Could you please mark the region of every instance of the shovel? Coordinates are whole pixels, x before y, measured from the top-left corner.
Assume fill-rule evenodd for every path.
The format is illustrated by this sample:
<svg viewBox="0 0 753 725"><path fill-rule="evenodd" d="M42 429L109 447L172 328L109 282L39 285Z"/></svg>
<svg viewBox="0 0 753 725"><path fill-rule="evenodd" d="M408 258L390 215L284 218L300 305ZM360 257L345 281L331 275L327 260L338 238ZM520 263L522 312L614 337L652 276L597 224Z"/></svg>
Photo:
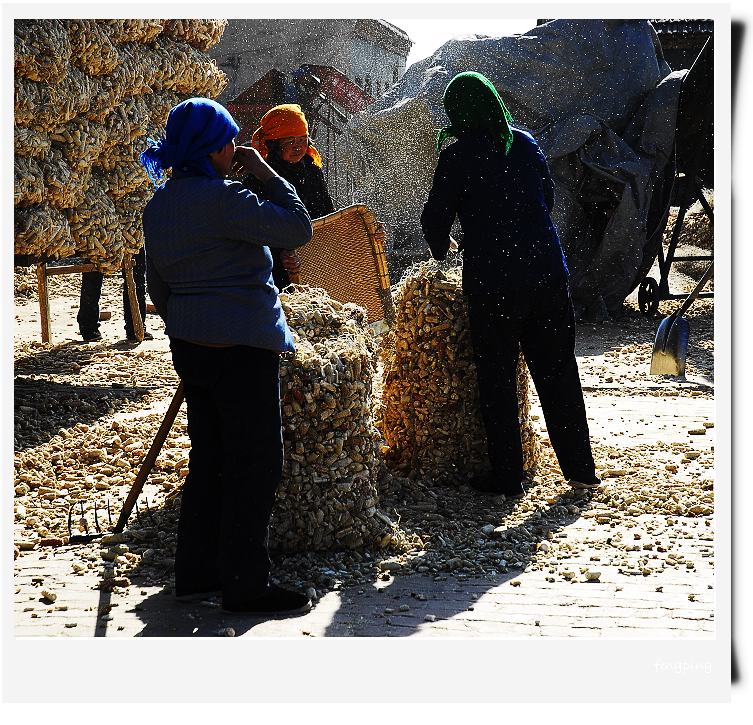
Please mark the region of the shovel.
<svg viewBox="0 0 753 725"><path fill-rule="evenodd" d="M660 323L656 335L653 351L650 370L650 375L661 375L684 376L689 336L689 323L681 317L689 308L713 273L713 261L679 309Z"/></svg>

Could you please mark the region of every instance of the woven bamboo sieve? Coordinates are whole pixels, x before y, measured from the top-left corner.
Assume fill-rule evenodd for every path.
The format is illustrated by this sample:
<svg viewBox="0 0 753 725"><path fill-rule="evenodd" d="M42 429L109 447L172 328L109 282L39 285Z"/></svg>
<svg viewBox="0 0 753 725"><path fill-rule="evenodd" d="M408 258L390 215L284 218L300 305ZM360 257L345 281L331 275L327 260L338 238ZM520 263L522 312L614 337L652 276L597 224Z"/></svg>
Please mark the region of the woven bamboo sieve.
<svg viewBox="0 0 753 725"><path fill-rule="evenodd" d="M369 323L384 320L391 324L393 317L393 311L388 270L383 244L376 237L378 223L372 211L366 205L353 205L312 221L314 232L312 240L297 251L301 259L301 267L298 283L324 289L335 299L342 303L352 302L366 307Z"/></svg>

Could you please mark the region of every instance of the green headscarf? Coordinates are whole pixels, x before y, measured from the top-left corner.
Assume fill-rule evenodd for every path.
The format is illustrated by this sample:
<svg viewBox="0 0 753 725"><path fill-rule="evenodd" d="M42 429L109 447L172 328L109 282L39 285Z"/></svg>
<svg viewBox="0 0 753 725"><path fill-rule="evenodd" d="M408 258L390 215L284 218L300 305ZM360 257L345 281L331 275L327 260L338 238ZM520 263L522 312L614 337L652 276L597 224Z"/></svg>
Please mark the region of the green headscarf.
<svg viewBox="0 0 753 725"><path fill-rule="evenodd" d="M505 154L508 153L513 141L513 136L510 126L513 121L512 117L493 84L482 74L475 72L463 72L455 76L448 85L443 96L444 107L452 125L439 130L437 140L437 151L440 151L442 144L449 136L459 137L469 133L487 132L499 137L505 145Z"/></svg>

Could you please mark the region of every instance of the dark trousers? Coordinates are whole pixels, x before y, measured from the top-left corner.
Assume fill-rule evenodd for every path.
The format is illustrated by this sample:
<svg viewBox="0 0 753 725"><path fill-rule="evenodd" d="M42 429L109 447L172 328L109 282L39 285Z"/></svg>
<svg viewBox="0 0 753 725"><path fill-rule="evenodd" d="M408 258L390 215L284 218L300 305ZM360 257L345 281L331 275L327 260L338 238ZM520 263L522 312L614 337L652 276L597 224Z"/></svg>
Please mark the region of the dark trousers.
<svg viewBox="0 0 753 725"><path fill-rule="evenodd" d="M104 275L100 272L83 272L82 277L79 310L77 316L79 330L82 335L92 334L99 331L99 317L100 309L99 305ZM142 322L146 321L146 290L145 273L146 269L144 248L142 248L133 258L134 263L133 272L136 295L141 316ZM134 337L133 322L127 288L124 278L123 285L123 305L126 337Z"/></svg>
<svg viewBox="0 0 753 725"><path fill-rule="evenodd" d="M493 470L503 487L512 487L523 477L523 462L516 383L516 366L521 348L539 397L552 446L556 454L564 477L587 483L595 481L595 470L584 403L575 354L575 327L573 310L567 286L564 282L554 287L466 295L479 385L481 412L487 435L489 454Z"/></svg>
<svg viewBox="0 0 753 725"><path fill-rule="evenodd" d="M188 475L183 486L175 560L175 587L178 595L221 588L224 602L243 600L260 594L268 584L270 565L267 546L269 523L276 490L282 477L283 451L279 378L279 354L273 351L243 346L212 348L170 338L170 344L174 366L184 385L191 446Z"/></svg>

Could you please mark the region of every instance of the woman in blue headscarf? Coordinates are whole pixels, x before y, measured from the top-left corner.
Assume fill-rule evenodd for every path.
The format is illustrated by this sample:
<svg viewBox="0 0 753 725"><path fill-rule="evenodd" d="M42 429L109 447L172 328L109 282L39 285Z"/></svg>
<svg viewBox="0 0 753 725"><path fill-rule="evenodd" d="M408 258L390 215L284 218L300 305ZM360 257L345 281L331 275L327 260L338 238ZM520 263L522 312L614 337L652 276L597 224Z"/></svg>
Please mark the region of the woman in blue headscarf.
<svg viewBox="0 0 753 725"><path fill-rule="evenodd" d="M457 215L463 231L463 289L467 304L479 388L481 412L485 427L492 473L475 477L470 484L479 491L517 498L525 494L515 369L521 348L537 391L547 425L548 434L566 480L574 488L595 488L600 482L596 476L583 397L574 350L575 330L566 262L551 215L554 187L544 155L531 135L512 126L512 117L492 83L480 73L464 72L451 79L442 98L451 125L439 131L436 149L440 152L431 190L421 218L424 235L435 259L444 259L451 244L449 233ZM443 151L442 144L449 136L458 139Z"/></svg>
<svg viewBox="0 0 753 725"><path fill-rule="evenodd" d="M275 615L306 612L312 605L306 596L277 587L269 581L268 528L275 492L281 478L283 458L279 381L279 354L295 348L273 281L271 247L292 250L308 242L313 234L309 215L292 186L274 171L254 149L233 144L239 127L223 106L206 98L193 98L176 105L169 114L163 139L150 141L140 160L157 187L143 214L149 294L165 323L174 366L184 385L191 445L189 472L183 487L175 563L175 594L182 599L206 598L221 589L223 609ZM254 175L263 186L267 200L262 200L238 182L225 179L231 169ZM165 182L165 170L173 170Z"/></svg>

